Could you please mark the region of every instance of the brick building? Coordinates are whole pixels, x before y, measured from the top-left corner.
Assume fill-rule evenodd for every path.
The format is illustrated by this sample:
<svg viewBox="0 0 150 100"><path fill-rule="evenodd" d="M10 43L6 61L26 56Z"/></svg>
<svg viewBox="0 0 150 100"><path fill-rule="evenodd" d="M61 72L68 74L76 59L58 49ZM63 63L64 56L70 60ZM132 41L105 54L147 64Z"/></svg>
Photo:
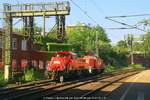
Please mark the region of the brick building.
<svg viewBox="0 0 150 100"><path fill-rule="evenodd" d="M49 52L37 50L33 48L33 50L31 51L29 51L28 44L29 46L28 42L28 38L29 37L25 36L15 33L13 33L12 38L12 56L13 60L12 61L12 67L15 68L25 68L29 66L29 57L31 57L32 61L32 66L38 69L45 69L46 66L48 61L50 60L50 56L52 56L52 54L48 53ZM2 50L5 50L2 47L2 35L3 31L4 30L0 29L0 56L1 54L0 59L0 68L3 68L4 65L2 61Z"/></svg>

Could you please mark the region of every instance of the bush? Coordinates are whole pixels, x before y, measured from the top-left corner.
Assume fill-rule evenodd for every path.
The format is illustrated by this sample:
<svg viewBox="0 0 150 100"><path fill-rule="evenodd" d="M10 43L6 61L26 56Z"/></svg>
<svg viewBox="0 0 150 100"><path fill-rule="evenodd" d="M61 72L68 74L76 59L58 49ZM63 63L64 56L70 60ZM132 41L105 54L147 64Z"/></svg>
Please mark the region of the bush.
<svg viewBox="0 0 150 100"><path fill-rule="evenodd" d="M44 71L40 70L34 70L34 80L37 80L46 79L44 73Z"/></svg>
<svg viewBox="0 0 150 100"><path fill-rule="evenodd" d="M48 51L68 51L72 50L72 45L71 44L67 44L57 43L47 43L47 47Z"/></svg>
<svg viewBox="0 0 150 100"><path fill-rule="evenodd" d="M39 70L31 69L27 69L25 72L25 81L33 81L38 80L45 79L44 72L43 72Z"/></svg>
<svg viewBox="0 0 150 100"><path fill-rule="evenodd" d="M0 71L0 80L3 80L4 78L4 73L1 69Z"/></svg>
<svg viewBox="0 0 150 100"><path fill-rule="evenodd" d="M105 71L108 72L112 72L116 70L117 69L113 66L110 65L106 66Z"/></svg>
<svg viewBox="0 0 150 100"><path fill-rule="evenodd" d="M33 81L34 80L33 75L33 69L27 69L25 72L25 81Z"/></svg>
<svg viewBox="0 0 150 100"><path fill-rule="evenodd" d="M4 81L4 73L1 69L0 72L0 87L3 87L7 85L7 83L8 82Z"/></svg>

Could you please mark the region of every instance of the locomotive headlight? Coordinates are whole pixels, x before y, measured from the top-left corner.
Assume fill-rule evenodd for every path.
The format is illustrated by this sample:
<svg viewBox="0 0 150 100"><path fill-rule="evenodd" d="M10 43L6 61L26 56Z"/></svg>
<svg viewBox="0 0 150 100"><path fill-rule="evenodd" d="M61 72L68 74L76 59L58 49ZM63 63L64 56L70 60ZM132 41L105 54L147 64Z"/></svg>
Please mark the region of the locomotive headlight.
<svg viewBox="0 0 150 100"><path fill-rule="evenodd" d="M89 65L89 60L87 58L86 63L88 63Z"/></svg>
<svg viewBox="0 0 150 100"><path fill-rule="evenodd" d="M60 64L60 61L54 61L54 64Z"/></svg>
<svg viewBox="0 0 150 100"><path fill-rule="evenodd" d="M89 73L92 73L92 68L93 67L89 66Z"/></svg>

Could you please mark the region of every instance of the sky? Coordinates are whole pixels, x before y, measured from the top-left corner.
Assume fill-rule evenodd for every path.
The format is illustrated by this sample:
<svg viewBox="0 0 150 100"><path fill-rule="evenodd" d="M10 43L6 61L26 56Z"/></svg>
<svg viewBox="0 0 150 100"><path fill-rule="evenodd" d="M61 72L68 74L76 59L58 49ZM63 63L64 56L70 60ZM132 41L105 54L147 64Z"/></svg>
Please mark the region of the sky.
<svg viewBox="0 0 150 100"><path fill-rule="evenodd" d="M111 30L106 28L125 27L117 23L110 21L104 18L107 16L127 15L142 14L150 14L150 8L149 3L150 5L150 0L73 0L76 4L80 7L92 18L96 21L96 23L94 22L90 19L75 5L71 2L71 0L67 0L70 1L71 6L71 13L66 18L66 25L74 25L78 22L79 22L92 25L93 26L97 24L98 24L104 28L105 28L107 34L110 39L111 39L112 43L115 43L124 38L124 35L131 33L135 35L136 36L142 34L144 34L144 32L135 29L121 30ZM2 4L5 3L15 4L20 3L29 3L48 2L53 2L64 1L62 0L1 0L0 3L0 8L2 12ZM150 16L144 16L140 17L122 18L117 18L116 20L124 22L131 25L135 25L136 24L140 21L144 19L149 19ZM46 19L46 30L49 30L54 24L54 17L53 17L49 19ZM36 20L39 26L41 25L42 27L41 23L42 19L40 18L36 18L39 20ZM3 21L1 19L0 22L1 26ZM2 17L2 13L0 13L0 17ZM139 27L142 28L144 27Z"/></svg>

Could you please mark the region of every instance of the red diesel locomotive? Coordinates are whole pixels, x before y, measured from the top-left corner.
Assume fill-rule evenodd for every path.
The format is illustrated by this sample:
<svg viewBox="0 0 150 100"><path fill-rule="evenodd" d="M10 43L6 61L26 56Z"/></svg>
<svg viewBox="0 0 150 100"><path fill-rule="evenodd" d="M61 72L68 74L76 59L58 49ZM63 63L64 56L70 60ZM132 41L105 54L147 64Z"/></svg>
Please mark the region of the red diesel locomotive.
<svg viewBox="0 0 150 100"><path fill-rule="evenodd" d="M49 77L53 79L54 80L59 78L61 82L62 81L64 80L64 77L69 77L67 76L73 75L73 76L77 75L77 76L90 74L95 73L102 72L104 70L103 61L103 60L93 55L89 54L83 57L79 58L77 56L75 53L66 51L62 51L64 52L58 52L56 57L52 57L51 59L52 60L48 62L48 64L47 68Z"/></svg>

